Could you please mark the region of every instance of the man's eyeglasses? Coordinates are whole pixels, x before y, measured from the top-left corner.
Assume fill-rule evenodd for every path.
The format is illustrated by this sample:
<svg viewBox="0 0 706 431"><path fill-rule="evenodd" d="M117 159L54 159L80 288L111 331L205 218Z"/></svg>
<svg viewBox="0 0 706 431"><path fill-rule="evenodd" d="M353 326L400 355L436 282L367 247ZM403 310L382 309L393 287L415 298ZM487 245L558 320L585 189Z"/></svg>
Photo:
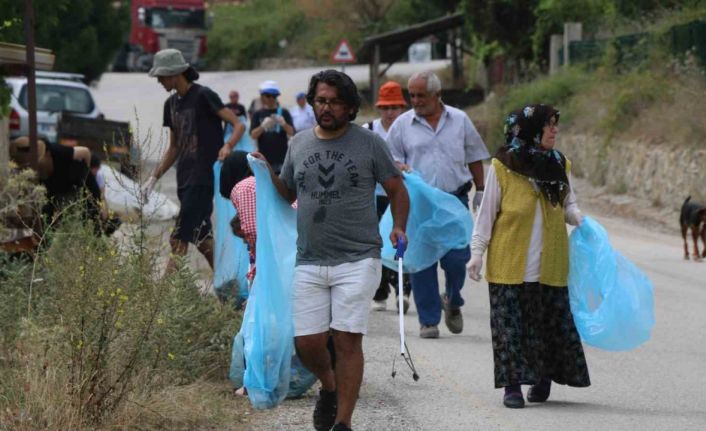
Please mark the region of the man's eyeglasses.
<svg viewBox="0 0 706 431"><path fill-rule="evenodd" d="M332 109L339 109L346 105L345 100L337 99L314 98L314 105L318 108L322 108L327 105Z"/></svg>

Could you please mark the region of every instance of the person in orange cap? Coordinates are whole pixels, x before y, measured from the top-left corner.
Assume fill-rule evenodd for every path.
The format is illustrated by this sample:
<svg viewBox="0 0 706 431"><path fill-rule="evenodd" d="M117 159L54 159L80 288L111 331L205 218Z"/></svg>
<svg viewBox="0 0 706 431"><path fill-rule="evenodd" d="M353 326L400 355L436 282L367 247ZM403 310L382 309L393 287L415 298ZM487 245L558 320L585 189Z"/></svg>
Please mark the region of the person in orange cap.
<svg viewBox="0 0 706 431"><path fill-rule="evenodd" d="M365 126L384 139L388 138L387 133L392 124L407 108L407 103L404 98L401 85L393 81L389 81L380 87L376 107L381 117L372 121ZM390 286L397 293L397 273L383 266L383 271L380 284L373 298L373 309L377 311L385 311L387 307L386 303L389 296ZM389 201L382 187L378 184L376 190L376 203L379 220L387 208ZM409 301L411 290L411 283L407 279L404 284L403 312L406 313L409 307Z"/></svg>
<svg viewBox="0 0 706 431"><path fill-rule="evenodd" d="M380 87L378 94L378 99L375 105L381 117L368 123L367 127L385 139L387 138L387 133L394 120L402 113L406 110L407 103L403 96L402 86L395 81L389 81Z"/></svg>

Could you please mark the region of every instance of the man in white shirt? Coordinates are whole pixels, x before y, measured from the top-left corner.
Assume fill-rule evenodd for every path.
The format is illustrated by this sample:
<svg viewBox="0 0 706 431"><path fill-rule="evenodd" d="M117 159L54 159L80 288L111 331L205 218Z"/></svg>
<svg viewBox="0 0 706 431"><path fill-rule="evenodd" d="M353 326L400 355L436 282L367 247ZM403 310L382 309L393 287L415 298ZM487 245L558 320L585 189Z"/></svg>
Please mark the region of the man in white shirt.
<svg viewBox="0 0 706 431"><path fill-rule="evenodd" d="M303 130L312 128L316 125L316 121L313 109L311 105L307 104L305 92L299 92L296 96L296 104L289 110L292 117L295 131L297 133Z"/></svg>
<svg viewBox="0 0 706 431"><path fill-rule="evenodd" d="M472 202L474 211L481 203L484 186L484 180L482 160L490 157L485 145L470 119L463 111L443 104L440 96L441 82L433 72L422 72L413 75L408 82L408 89L413 109L401 115L395 121L388 132L387 140L394 159L405 169L412 169L418 172L427 183L455 196L468 207L468 193L475 183L476 192ZM446 291L440 298L436 265L411 275L412 288L421 326L420 338L439 338L438 324L441 318L441 308L445 313L445 322L451 333L461 333L463 329L463 320L460 308L465 303L460 292L464 284L465 264L470 260L470 247L448 252L439 262L445 273Z"/></svg>

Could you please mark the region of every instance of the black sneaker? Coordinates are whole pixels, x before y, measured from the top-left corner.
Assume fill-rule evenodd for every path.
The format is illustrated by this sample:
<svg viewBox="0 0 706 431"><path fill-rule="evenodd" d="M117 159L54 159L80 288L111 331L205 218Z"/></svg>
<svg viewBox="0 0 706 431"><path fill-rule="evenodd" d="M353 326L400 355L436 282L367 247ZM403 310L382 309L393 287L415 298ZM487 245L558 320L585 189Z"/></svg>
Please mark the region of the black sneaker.
<svg viewBox="0 0 706 431"><path fill-rule="evenodd" d="M351 431L353 430L342 423L337 423L332 429L331 431Z"/></svg>
<svg viewBox="0 0 706 431"><path fill-rule="evenodd" d="M334 424L337 412L337 397L335 391L327 391L321 388L319 399L316 404L313 415L313 422L315 430L320 431L330 431Z"/></svg>

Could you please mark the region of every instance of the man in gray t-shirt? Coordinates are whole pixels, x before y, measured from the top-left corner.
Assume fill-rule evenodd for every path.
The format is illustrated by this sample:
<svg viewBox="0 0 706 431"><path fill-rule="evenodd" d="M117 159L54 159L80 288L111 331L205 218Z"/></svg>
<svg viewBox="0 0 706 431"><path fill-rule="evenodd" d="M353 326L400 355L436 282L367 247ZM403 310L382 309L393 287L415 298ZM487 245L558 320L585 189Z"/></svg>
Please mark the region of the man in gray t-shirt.
<svg viewBox="0 0 706 431"><path fill-rule="evenodd" d="M312 128L297 135L291 142L280 176L288 189L296 191L298 202L297 226L299 234L297 244L297 265L309 265L332 266L369 258L380 258L381 239L379 233L374 196L375 182L383 183L387 180L401 175L392 158L385 142L379 136L357 125L350 125L345 133L337 139L320 139Z"/></svg>
<svg viewBox="0 0 706 431"><path fill-rule="evenodd" d="M313 106L318 126L294 136L291 142L279 178L272 173L272 179L280 194L290 202L298 200L297 228L298 232L296 269L293 284L293 309L296 348L303 364L318 377L323 385L314 412L314 429L319 430L349 430L363 375L362 337L366 333L371 298L379 284L381 274L380 251L382 240L379 235L374 193L376 183L381 183L389 197L393 216L393 229L389 239L394 244L407 239L404 232L409 208L409 198L401 176L384 141L372 132L350 123L357 116L360 100L355 85L347 75L334 70L327 70L312 76L306 100ZM330 330L333 334L336 357L336 371L332 371L331 360L327 345ZM254 153L257 158L264 158L260 153Z"/></svg>

